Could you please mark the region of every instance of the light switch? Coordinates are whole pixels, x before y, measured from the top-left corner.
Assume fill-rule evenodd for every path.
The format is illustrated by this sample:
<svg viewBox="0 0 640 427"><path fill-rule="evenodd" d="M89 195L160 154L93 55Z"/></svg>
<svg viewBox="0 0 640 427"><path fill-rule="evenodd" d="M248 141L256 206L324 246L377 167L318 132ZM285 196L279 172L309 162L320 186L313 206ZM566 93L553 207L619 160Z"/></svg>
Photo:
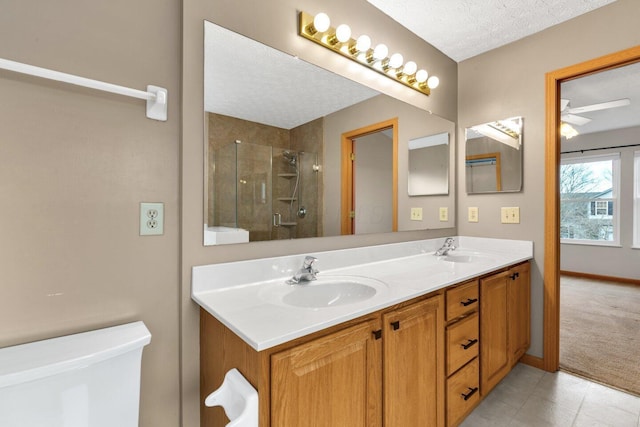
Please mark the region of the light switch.
<svg viewBox="0 0 640 427"><path fill-rule="evenodd" d="M501 207L501 223L510 224L515 224L520 223L520 214L519 207Z"/></svg>
<svg viewBox="0 0 640 427"><path fill-rule="evenodd" d="M468 210L468 222L479 222L479 212L478 207L469 207Z"/></svg>
<svg viewBox="0 0 640 427"><path fill-rule="evenodd" d="M440 207L439 210L439 220L442 222L447 222L448 220L448 208L446 207Z"/></svg>
<svg viewBox="0 0 640 427"><path fill-rule="evenodd" d="M418 221L422 220L423 213L423 209L420 207L413 207L412 209L411 207L410 219L414 221Z"/></svg>

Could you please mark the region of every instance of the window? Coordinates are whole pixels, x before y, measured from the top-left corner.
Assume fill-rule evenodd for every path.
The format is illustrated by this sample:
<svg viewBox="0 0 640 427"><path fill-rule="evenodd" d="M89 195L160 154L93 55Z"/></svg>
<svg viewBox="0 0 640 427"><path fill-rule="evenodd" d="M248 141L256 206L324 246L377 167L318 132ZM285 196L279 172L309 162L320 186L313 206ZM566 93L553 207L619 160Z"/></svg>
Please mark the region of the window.
<svg viewBox="0 0 640 427"><path fill-rule="evenodd" d="M620 155L617 153L613 155L586 156L563 158L561 162L560 175L560 235L562 243L572 243L610 245L617 245L619 241L619 231L618 224L619 212L618 205ZM640 162L636 156L636 169Z"/></svg>
<svg viewBox="0 0 640 427"><path fill-rule="evenodd" d="M634 219L633 223L634 228L634 232L633 247L640 248L640 151L636 151L634 157L634 206L634 212L633 210Z"/></svg>

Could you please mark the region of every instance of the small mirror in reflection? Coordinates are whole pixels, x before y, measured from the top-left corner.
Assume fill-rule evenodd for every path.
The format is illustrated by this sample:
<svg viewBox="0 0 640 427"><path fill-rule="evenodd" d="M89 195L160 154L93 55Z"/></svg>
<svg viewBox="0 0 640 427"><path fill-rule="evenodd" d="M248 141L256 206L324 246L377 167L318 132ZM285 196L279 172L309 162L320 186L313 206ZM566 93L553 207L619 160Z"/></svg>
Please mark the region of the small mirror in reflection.
<svg viewBox="0 0 640 427"><path fill-rule="evenodd" d="M444 195L448 194L449 188L449 183L448 179L449 171L449 133L442 133L434 135L426 136L409 140L408 145L408 192L409 196L438 195Z"/></svg>
<svg viewBox="0 0 640 427"><path fill-rule="evenodd" d="M522 190L522 159L523 137L523 117L513 117L477 125L466 129L465 159L466 189L467 194L506 192L517 192Z"/></svg>

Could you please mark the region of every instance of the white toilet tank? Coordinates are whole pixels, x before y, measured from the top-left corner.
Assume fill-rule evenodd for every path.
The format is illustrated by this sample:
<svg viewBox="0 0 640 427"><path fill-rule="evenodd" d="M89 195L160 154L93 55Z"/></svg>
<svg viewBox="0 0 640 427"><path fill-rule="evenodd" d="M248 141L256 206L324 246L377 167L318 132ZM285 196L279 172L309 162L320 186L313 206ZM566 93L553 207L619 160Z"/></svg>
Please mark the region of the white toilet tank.
<svg viewBox="0 0 640 427"><path fill-rule="evenodd" d="M138 427L141 360L143 347L150 342L151 336L143 322L136 322L118 326L0 349L0 427Z"/></svg>

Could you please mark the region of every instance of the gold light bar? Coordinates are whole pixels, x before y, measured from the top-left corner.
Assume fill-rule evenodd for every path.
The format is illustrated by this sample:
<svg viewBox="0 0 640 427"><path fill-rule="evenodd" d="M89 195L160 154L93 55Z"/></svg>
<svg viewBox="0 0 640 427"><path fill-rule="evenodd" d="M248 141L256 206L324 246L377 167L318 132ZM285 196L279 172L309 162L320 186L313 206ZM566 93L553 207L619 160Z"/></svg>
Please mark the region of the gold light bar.
<svg viewBox="0 0 640 427"><path fill-rule="evenodd" d="M434 76L429 77L425 70L418 70L416 64L412 60L402 64L402 56L397 54L387 57L388 51L385 45L381 44L371 48L369 36L362 36L358 39L341 37L344 41L340 41L336 29L327 24L330 19L324 14L319 14L315 17L303 11L299 15L299 35L375 71L391 79L428 96L433 88L438 87L439 79ZM323 15L323 26L329 27L325 30L319 29L314 25L314 19L319 15ZM397 57L401 58L398 64Z"/></svg>

